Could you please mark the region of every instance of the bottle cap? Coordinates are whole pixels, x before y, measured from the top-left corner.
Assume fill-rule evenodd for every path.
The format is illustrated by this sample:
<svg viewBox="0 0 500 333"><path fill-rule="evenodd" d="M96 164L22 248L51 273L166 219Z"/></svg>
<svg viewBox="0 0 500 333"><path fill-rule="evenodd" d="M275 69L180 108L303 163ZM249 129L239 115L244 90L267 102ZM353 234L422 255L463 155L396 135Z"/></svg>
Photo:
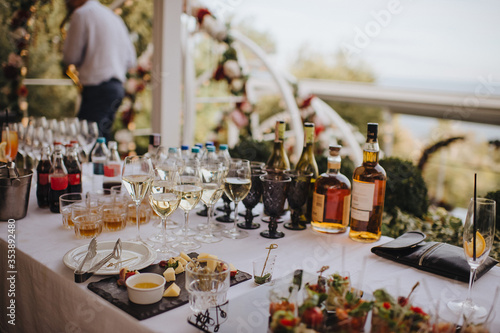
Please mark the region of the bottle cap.
<svg viewBox="0 0 500 333"><path fill-rule="evenodd" d="M182 145L181 148L182 151L189 150L189 146L187 145Z"/></svg>
<svg viewBox="0 0 500 333"><path fill-rule="evenodd" d="M175 147L169 147L168 150L169 153L176 153L177 152L177 148Z"/></svg>
<svg viewBox="0 0 500 333"><path fill-rule="evenodd" d="M313 127L314 128L315 127L314 123L312 123L306 122L308 123L304 123L304 127Z"/></svg>
<svg viewBox="0 0 500 333"><path fill-rule="evenodd" d="M195 146L201 149L202 147L203 149L203 144L199 143L196 143Z"/></svg>
<svg viewBox="0 0 500 333"><path fill-rule="evenodd" d="M205 143L205 147L214 146L214 143L212 141L208 141Z"/></svg>
<svg viewBox="0 0 500 333"><path fill-rule="evenodd" d="M228 145L226 144L222 144L218 147L220 148L218 149L223 151L228 149Z"/></svg>
<svg viewBox="0 0 500 333"><path fill-rule="evenodd" d="M340 151L342 147L341 145L330 145L329 148L329 152L330 156L339 156L340 152Z"/></svg>
<svg viewBox="0 0 500 333"><path fill-rule="evenodd" d="M98 137L97 139L97 143L105 143L105 138L103 137Z"/></svg>
<svg viewBox="0 0 500 333"><path fill-rule="evenodd" d="M378 133L378 123L368 123L367 126L367 138L370 139L377 139Z"/></svg>
<svg viewBox="0 0 500 333"><path fill-rule="evenodd" d="M155 147L160 145L161 143L161 135L158 133L151 133L149 137L149 144L155 146Z"/></svg>
<svg viewBox="0 0 500 333"><path fill-rule="evenodd" d="M191 148L191 152L194 153L199 153L199 147L195 146Z"/></svg>
<svg viewBox="0 0 500 333"><path fill-rule="evenodd" d="M215 152L215 146L211 145L212 146L207 146L207 151L210 152Z"/></svg>

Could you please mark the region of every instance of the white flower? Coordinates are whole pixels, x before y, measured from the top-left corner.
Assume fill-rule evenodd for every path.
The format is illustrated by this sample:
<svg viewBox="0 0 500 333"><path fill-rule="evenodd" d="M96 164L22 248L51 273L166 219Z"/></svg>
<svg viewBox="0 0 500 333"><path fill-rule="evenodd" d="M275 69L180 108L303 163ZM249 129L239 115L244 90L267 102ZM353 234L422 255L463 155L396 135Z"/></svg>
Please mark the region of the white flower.
<svg viewBox="0 0 500 333"><path fill-rule="evenodd" d="M202 22L201 26L210 36L219 41L223 41L226 38L227 34L226 28L223 23L220 22L216 20L213 16L209 15L205 15Z"/></svg>
<svg viewBox="0 0 500 333"><path fill-rule="evenodd" d="M230 79L233 79L241 77L241 69L237 61L235 60L227 60L223 65L223 69L224 75Z"/></svg>
<svg viewBox="0 0 500 333"><path fill-rule="evenodd" d="M14 40L18 40L24 38L27 33L27 32L24 28L20 27L17 28L17 29L12 32L11 31L11 36Z"/></svg>
<svg viewBox="0 0 500 333"><path fill-rule="evenodd" d="M237 78L232 80L230 86L231 84L231 91L238 92L239 92L243 89L244 83L245 82L241 79L240 79Z"/></svg>

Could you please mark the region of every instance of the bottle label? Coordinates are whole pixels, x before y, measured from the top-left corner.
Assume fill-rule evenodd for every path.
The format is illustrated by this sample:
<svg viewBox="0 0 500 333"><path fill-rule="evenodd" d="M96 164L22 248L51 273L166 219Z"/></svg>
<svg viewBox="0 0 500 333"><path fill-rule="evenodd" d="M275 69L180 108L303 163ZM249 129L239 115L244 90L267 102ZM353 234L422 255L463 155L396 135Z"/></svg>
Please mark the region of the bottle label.
<svg viewBox="0 0 500 333"><path fill-rule="evenodd" d="M304 128L305 140L306 143L314 143L314 128L313 126L309 126Z"/></svg>
<svg viewBox="0 0 500 333"><path fill-rule="evenodd" d="M324 206L325 199L325 195L317 194L319 193L314 192L313 195L312 212L311 217L313 221L319 222L323 222Z"/></svg>
<svg viewBox="0 0 500 333"><path fill-rule="evenodd" d="M350 209L351 199L351 195L348 195L344 197L343 213L342 222L343 226L347 226L349 222Z"/></svg>
<svg viewBox="0 0 500 333"><path fill-rule="evenodd" d="M68 174L69 185L79 185L81 182L81 173L77 173L73 174Z"/></svg>
<svg viewBox="0 0 500 333"><path fill-rule="evenodd" d="M108 165L104 165L104 176L107 177L117 177L120 173L120 169L121 169L120 165L116 164L112 164Z"/></svg>
<svg viewBox="0 0 500 333"><path fill-rule="evenodd" d="M368 211L364 211L353 208L351 210L351 218L356 220L363 221L369 221L369 216L370 212Z"/></svg>
<svg viewBox="0 0 500 333"><path fill-rule="evenodd" d="M93 163L93 173L96 175L104 175L104 164L102 163Z"/></svg>
<svg viewBox="0 0 500 333"><path fill-rule="evenodd" d="M374 203L375 185L374 183L361 182L357 180L353 180L352 193L352 208L359 210L366 211L370 212L373 208Z"/></svg>
<svg viewBox="0 0 500 333"><path fill-rule="evenodd" d="M38 176L38 185L47 185L49 182L49 174L47 173L39 173Z"/></svg>
<svg viewBox="0 0 500 333"><path fill-rule="evenodd" d="M284 139L285 130L286 126L286 123L282 122L278 122L276 126L276 137L277 141L283 141Z"/></svg>
<svg viewBox="0 0 500 333"><path fill-rule="evenodd" d="M330 170L340 170L341 164L340 162L328 162L327 164L327 168Z"/></svg>
<svg viewBox="0 0 500 333"><path fill-rule="evenodd" d="M51 189L55 191L58 191L67 189L68 185L68 175L63 175L65 176L52 176L50 177L50 181Z"/></svg>

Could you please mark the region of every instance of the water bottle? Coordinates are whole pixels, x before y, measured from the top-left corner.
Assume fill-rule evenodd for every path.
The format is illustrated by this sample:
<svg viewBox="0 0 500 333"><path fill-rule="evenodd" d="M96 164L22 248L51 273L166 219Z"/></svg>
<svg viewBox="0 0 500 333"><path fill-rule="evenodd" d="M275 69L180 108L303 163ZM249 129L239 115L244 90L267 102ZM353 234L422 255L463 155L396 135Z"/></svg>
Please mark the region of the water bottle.
<svg viewBox="0 0 500 333"><path fill-rule="evenodd" d="M105 137L99 137L93 150L91 154L91 159L93 166L92 188L94 192L101 191L103 186L104 170L104 166L107 160L109 152L105 142Z"/></svg>
<svg viewBox="0 0 500 333"><path fill-rule="evenodd" d="M109 152L107 160L104 166L104 170L103 189L111 189L111 187L121 185L121 161L120 156L118 152L117 141L110 141L108 144Z"/></svg>

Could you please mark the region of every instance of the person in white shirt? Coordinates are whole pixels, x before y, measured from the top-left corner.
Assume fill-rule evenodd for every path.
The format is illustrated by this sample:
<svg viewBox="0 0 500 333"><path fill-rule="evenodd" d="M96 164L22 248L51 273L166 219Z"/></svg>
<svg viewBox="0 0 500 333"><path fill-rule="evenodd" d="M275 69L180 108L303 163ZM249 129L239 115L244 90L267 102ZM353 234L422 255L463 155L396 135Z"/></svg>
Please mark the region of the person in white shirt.
<svg viewBox="0 0 500 333"><path fill-rule="evenodd" d="M116 112L121 103L125 93L123 85L126 79L126 74L129 69L136 66L136 53L123 20L111 10L96 0L65 0L68 12L62 26L69 17L69 26L63 48L63 61L67 66L74 64L79 72L79 80L83 87L81 104L78 114L78 118L97 122L101 136L111 141L111 131Z"/></svg>

